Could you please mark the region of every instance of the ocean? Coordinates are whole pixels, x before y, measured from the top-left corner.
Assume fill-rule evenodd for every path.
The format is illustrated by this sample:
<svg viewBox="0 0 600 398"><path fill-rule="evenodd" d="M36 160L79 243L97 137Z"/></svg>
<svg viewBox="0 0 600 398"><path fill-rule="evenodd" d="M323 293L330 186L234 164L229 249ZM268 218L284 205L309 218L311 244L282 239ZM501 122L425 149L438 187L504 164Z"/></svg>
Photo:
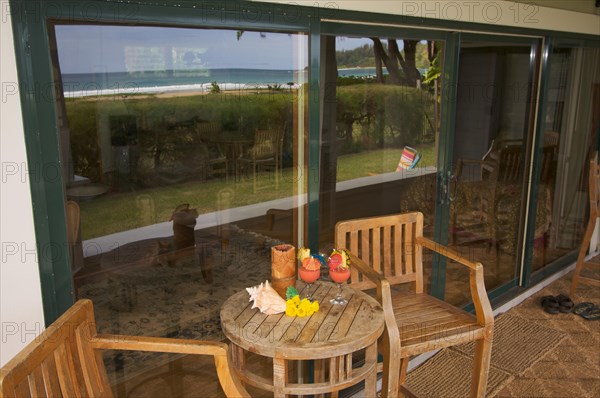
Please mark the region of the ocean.
<svg viewBox="0 0 600 398"><path fill-rule="evenodd" d="M266 88L277 85L284 88L296 88L308 81L308 71L304 70L231 69L199 69L194 70L170 70L135 72L82 73L61 75L65 97L70 98L104 95L142 94L187 91L211 92L212 83L216 82L221 90L245 90L259 88ZM338 69L339 76L370 76L375 74L375 68Z"/></svg>

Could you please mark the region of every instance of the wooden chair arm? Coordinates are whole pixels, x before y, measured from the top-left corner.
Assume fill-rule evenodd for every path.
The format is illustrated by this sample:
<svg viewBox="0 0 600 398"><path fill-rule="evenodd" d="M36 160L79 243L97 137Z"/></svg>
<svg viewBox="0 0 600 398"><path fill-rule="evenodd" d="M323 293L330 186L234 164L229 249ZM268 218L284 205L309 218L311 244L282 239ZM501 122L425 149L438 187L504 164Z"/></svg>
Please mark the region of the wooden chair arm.
<svg viewBox="0 0 600 398"><path fill-rule="evenodd" d="M416 243L428 249L440 254L457 262L475 271L481 263L474 263L463 257L457 252L445 246L422 236L416 237Z"/></svg>
<svg viewBox="0 0 600 398"><path fill-rule="evenodd" d="M377 272L367 264L361 259L352 253L348 252L350 257L351 267L355 268L369 279L379 287L386 280L384 276ZM389 282L388 285L389 288Z"/></svg>
<svg viewBox="0 0 600 398"><path fill-rule="evenodd" d="M225 394L229 397L251 397L245 389L237 377L228 360L228 345L225 343L214 341L138 336L112 335L102 334L91 338L90 344L95 349L125 350L183 354L206 355L210 355L214 357L216 367L219 380Z"/></svg>
<svg viewBox="0 0 600 398"><path fill-rule="evenodd" d="M477 159L471 159L461 158L462 159L458 159L458 164L465 163L482 164L485 164L486 162L485 160Z"/></svg>
<svg viewBox="0 0 600 398"><path fill-rule="evenodd" d="M96 349L124 350L137 351L186 354L207 355L227 355L227 344L222 342L212 341L156 337L136 336L100 334L91 339L91 346Z"/></svg>
<svg viewBox="0 0 600 398"><path fill-rule="evenodd" d="M458 253L448 248L425 237L420 236L415 239L417 244L455 261L469 268L470 274L470 286L471 294L475 309L478 323L483 326L492 326L494 321L491 305L487 296L484 279L484 271L482 263L479 262L475 263L463 257Z"/></svg>
<svg viewBox="0 0 600 398"><path fill-rule="evenodd" d="M383 336L383 344L382 351L392 353L392 358L384 358L384 361L390 361L389 368L389 375L383 375L390 378L387 384L388 392L382 396L396 396L399 387L398 382L398 378L393 376L399 374L400 368L400 361L398 354L400 351L400 334L396 321L392 304L390 284L384 276L377 272L361 259L349 252L351 267L355 268L375 284L377 291L377 298L383 309L385 329Z"/></svg>

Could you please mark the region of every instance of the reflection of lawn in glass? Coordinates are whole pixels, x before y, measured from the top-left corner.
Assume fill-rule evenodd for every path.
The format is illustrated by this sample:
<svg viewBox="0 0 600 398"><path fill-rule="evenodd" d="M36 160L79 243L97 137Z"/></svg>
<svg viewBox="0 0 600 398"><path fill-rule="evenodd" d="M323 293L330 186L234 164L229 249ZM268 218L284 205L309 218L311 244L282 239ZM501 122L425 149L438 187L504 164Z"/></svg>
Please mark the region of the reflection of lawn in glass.
<svg viewBox="0 0 600 398"><path fill-rule="evenodd" d="M395 171L402 154L402 148L393 148L389 149L362 152L354 154L349 154L338 157L337 172L337 182L345 181L357 178L375 175ZM422 157L417 166L422 167L435 165L434 145L420 146L415 147Z"/></svg>
<svg viewBox="0 0 600 398"><path fill-rule="evenodd" d="M227 183L223 178L199 182L193 182L133 192L110 194L88 201L80 203L82 214L82 232L84 240L144 226L153 223L167 222L177 205L187 203L196 208L199 214L209 213L219 209L218 196L223 189L231 189L233 193L229 207L238 207L291 196L293 191L294 175L292 168L283 170L278 191L275 188L273 172L260 173L257 193L252 192L252 181L249 176L235 183L233 175ZM395 171L402 149L393 149L377 150L340 156L338 160L337 177L338 182L373 175ZM434 145L417 147L422 156L419 167L435 165ZM139 208L137 203L148 197L152 198L152 208Z"/></svg>

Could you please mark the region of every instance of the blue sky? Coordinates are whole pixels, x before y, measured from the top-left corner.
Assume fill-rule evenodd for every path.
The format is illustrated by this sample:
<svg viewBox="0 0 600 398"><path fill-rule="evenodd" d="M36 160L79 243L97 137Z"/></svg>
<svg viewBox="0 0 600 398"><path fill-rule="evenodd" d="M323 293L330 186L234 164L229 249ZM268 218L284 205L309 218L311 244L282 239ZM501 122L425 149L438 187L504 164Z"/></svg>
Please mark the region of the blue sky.
<svg viewBox="0 0 600 398"><path fill-rule="evenodd" d="M192 67L215 68L296 69L298 47L306 48L306 36L275 33L269 33L262 36L256 32L245 32L239 41L235 30L212 30L156 27L100 26L86 26L58 26L56 31L61 69L63 73L115 72L127 70L127 54L138 53L146 56L138 56L134 62L129 55L129 68L134 67L144 69L161 69L156 64L157 55L168 53L174 50L185 56L189 63L172 65L176 68Z"/></svg>
<svg viewBox="0 0 600 398"><path fill-rule="evenodd" d="M237 40L236 30L198 29L131 26L64 25L56 27L56 32L60 64L62 73L98 73L137 70L212 68L292 69L302 69L307 66L306 54L301 66L298 56L301 47L307 53L307 37L304 35L270 32L263 34L247 31ZM365 39L338 38L338 48L346 49L359 46L371 40ZM165 53L178 53L174 65L165 64Z"/></svg>

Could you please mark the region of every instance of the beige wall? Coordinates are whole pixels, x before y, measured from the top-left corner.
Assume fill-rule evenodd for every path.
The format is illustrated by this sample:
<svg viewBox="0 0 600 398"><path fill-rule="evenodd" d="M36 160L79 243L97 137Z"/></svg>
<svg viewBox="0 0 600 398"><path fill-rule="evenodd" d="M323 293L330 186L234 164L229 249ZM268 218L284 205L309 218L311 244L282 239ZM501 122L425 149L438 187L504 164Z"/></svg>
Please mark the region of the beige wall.
<svg viewBox="0 0 600 398"><path fill-rule="evenodd" d="M39 273L36 255L36 248L29 183L26 179L26 155L20 103L17 85L17 75L10 18L3 12L0 27L0 80L1 84L0 121L0 148L2 171L1 175L0 204L1 224L0 229L1 253L2 261L0 267L0 325L1 329L0 352L0 365L4 364L27 343L38 335L44 324Z"/></svg>

